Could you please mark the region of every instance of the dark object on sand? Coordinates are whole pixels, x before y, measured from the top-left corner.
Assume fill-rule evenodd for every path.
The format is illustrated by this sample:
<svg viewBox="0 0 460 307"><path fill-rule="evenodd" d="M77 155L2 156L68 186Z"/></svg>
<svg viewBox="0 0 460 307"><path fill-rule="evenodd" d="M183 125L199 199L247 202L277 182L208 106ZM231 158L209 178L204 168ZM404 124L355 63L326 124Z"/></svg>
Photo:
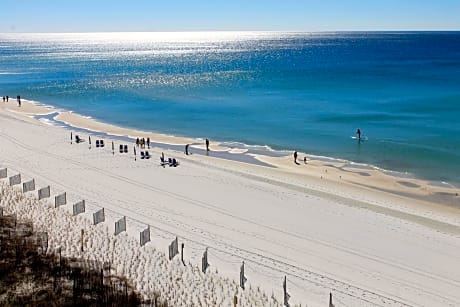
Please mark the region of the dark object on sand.
<svg viewBox="0 0 460 307"><path fill-rule="evenodd" d="M81 138L79 137L81 136L77 135L75 137L75 142L78 143L83 142L85 141Z"/></svg>
<svg viewBox="0 0 460 307"><path fill-rule="evenodd" d="M179 164L179 162L174 158L168 158L169 167L170 166L177 167Z"/></svg>
<svg viewBox="0 0 460 307"><path fill-rule="evenodd" d="M164 160L164 156L162 152L162 156L160 156L160 165L164 167L164 166L169 164L170 163Z"/></svg>

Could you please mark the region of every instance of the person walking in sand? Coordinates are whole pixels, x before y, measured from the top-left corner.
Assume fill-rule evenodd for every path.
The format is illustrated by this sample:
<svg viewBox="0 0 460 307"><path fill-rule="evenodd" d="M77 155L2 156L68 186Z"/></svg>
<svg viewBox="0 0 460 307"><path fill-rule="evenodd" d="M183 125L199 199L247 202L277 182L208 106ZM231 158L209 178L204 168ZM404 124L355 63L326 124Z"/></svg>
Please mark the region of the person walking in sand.
<svg viewBox="0 0 460 307"><path fill-rule="evenodd" d="M207 137L205 141L206 147L206 151L209 151L209 140Z"/></svg>
<svg viewBox="0 0 460 307"><path fill-rule="evenodd" d="M296 150L293 155L294 157L294 163L297 164L298 164L297 160L298 154Z"/></svg>

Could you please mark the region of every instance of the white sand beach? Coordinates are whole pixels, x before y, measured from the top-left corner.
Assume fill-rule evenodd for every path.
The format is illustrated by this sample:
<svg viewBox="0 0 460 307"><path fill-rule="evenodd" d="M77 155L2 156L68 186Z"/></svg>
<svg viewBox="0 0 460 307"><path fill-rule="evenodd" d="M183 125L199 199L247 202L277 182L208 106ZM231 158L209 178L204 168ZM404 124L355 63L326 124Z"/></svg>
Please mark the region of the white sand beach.
<svg viewBox="0 0 460 307"><path fill-rule="evenodd" d="M309 158L306 165L302 160L305 153L299 153L299 164L294 164L292 156L282 157L255 156L258 160L273 165L268 167L195 154L187 156L182 152L150 148L151 159L134 159L131 142L129 153L121 154L116 150L121 142L114 137L115 154L111 149L112 138L105 138L105 148L88 147L87 133L79 133L87 142L70 144L70 130L44 123L32 118L32 114L47 114L56 110L25 102L20 108L14 103L0 103L0 169L8 168L8 176L21 173L23 182L34 178L39 187L51 185L52 196L67 192L68 205L57 209L49 208L46 214L52 216L52 223L47 223L46 215L36 216L14 201L8 186L3 178L2 204L9 204L5 212L18 214L37 221L39 228L47 229L57 220L66 220L67 227L59 226L51 247L76 239L81 227L95 230L94 239L85 253L109 262L114 252L103 243L106 235L114 247L113 222L123 216L127 217L127 233L117 237L121 241L113 264L116 270L135 280L137 288L146 295L155 279L170 279L160 287L166 294L175 285L188 295L174 296L175 303L182 306L188 299L191 305L232 305L229 294L237 291L240 264L245 261L246 290L238 290L241 305L276 305L283 302L282 280L286 276L290 303L312 306L327 306L330 291L337 306L460 306L460 191L452 187L432 185L424 180L395 177L376 169L363 169L345 162L326 162ZM56 118L72 126L117 135L148 137L158 143L185 145L196 141L121 128L101 123L70 112L63 112ZM169 244L177 236L185 245L185 262L200 268L203 251L207 248L211 272L218 272L204 281L193 275L195 270L182 269L180 261L165 264ZM73 223L60 215L71 216L72 204L82 199L87 202L86 222ZM103 225L91 226L92 213L101 208L107 209L107 220ZM139 232L150 224L152 241L142 248L138 246ZM160 167L159 158L162 150L166 157L173 157L181 161L178 167ZM78 253L78 242L66 244L66 254ZM233 151L214 142L211 147L217 151ZM148 270L173 271L169 274L149 273ZM41 204L30 201L25 203L34 206ZM199 304L196 299L200 296L205 296Z"/></svg>

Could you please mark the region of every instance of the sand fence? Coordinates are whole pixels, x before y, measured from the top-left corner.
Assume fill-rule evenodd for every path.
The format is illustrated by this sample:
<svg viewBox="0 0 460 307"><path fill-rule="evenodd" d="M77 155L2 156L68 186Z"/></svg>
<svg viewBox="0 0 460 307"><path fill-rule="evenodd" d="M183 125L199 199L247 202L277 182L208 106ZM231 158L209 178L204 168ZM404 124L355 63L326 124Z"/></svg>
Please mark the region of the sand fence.
<svg viewBox="0 0 460 307"><path fill-rule="evenodd" d="M75 284L74 291L83 293L86 288L97 289L108 286L103 281L112 275L110 260L101 264L100 261L80 260L76 258L61 258L61 248L56 248L55 253L59 254L59 267L66 268L59 273L66 281L72 276ZM49 185L36 189L36 182L34 178L23 183L22 189L18 190L15 186L21 184L21 173L8 177L8 169L0 169L0 178L8 178L9 182L10 187L22 194L31 196L34 192L40 205L50 205L52 198L52 187ZM48 234L44 232L32 233L32 222L18 225L27 225L30 229L28 239L23 241L27 246L22 250L27 251L31 250L45 256L53 252L48 249ZM185 267L184 253L185 243L179 243L179 237L174 235L174 239L168 247L169 253L169 260L174 264L181 264ZM93 212L92 226L110 223L106 218L108 212L113 216L120 215L118 212L104 208L95 208L91 205L89 209ZM118 236L128 229L130 222L139 225L140 221L123 216L115 221L114 226L115 231L112 235ZM152 225L144 224L143 230L139 232L138 248L145 246L151 241ZM66 192L62 192L54 196L54 210L61 210L69 205ZM88 205L85 199L72 204L72 212L71 216L75 217L88 211ZM121 285L116 278L108 284L110 293L116 293L120 289L130 289L127 280L122 279ZM1 206L2 223L10 225L8 229L14 229L14 233L18 234L17 220L16 216L3 216L4 211ZM210 265L208 261L208 246L203 251L201 272L205 275ZM255 302L265 301L274 306L280 305L274 297L270 298L264 294L259 298L257 294ZM84 242L92 239L85 237L90 235L81 228L81 253L85 248ZM174 258L179 254L180 249L181 262L173 262ZM231 301L238 301L238 295L229 295ZM121 300L127 300L127 296L117 294ZM239 284L243 291L246 280L244 276L244 282ZM242 301L247 301L251 306L251 299L247 297ZM158 295L156 289L152 294L155 299ZM253 291L247 291L246 296L251 296ZM74 276L76 269L79 273L78 278ZM79 296L76 292L72 296ZM78 288L83 286L85 289ZM235 293L233 288L231 292Z"/></svg>

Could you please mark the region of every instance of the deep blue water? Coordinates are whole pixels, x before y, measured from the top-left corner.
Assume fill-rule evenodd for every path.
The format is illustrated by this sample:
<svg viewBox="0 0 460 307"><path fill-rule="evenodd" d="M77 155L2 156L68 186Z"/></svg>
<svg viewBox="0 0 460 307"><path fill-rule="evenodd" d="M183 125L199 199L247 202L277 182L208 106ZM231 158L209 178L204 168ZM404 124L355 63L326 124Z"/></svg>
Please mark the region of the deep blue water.
<svg viewBox="0 0 460 307"><path fill-rule="evenodd" d="M370 164L386 169L411 173L430 180L460 183L460 32L287 33L218 33L35 34L0 34L0 94L14 97L19 94L23 97L123 126L192 137L205 137L219 141L235 141L252 145L267 145L276 150L296 150ZM361 144L351 139L358 126L369 139Z"/></svg>

